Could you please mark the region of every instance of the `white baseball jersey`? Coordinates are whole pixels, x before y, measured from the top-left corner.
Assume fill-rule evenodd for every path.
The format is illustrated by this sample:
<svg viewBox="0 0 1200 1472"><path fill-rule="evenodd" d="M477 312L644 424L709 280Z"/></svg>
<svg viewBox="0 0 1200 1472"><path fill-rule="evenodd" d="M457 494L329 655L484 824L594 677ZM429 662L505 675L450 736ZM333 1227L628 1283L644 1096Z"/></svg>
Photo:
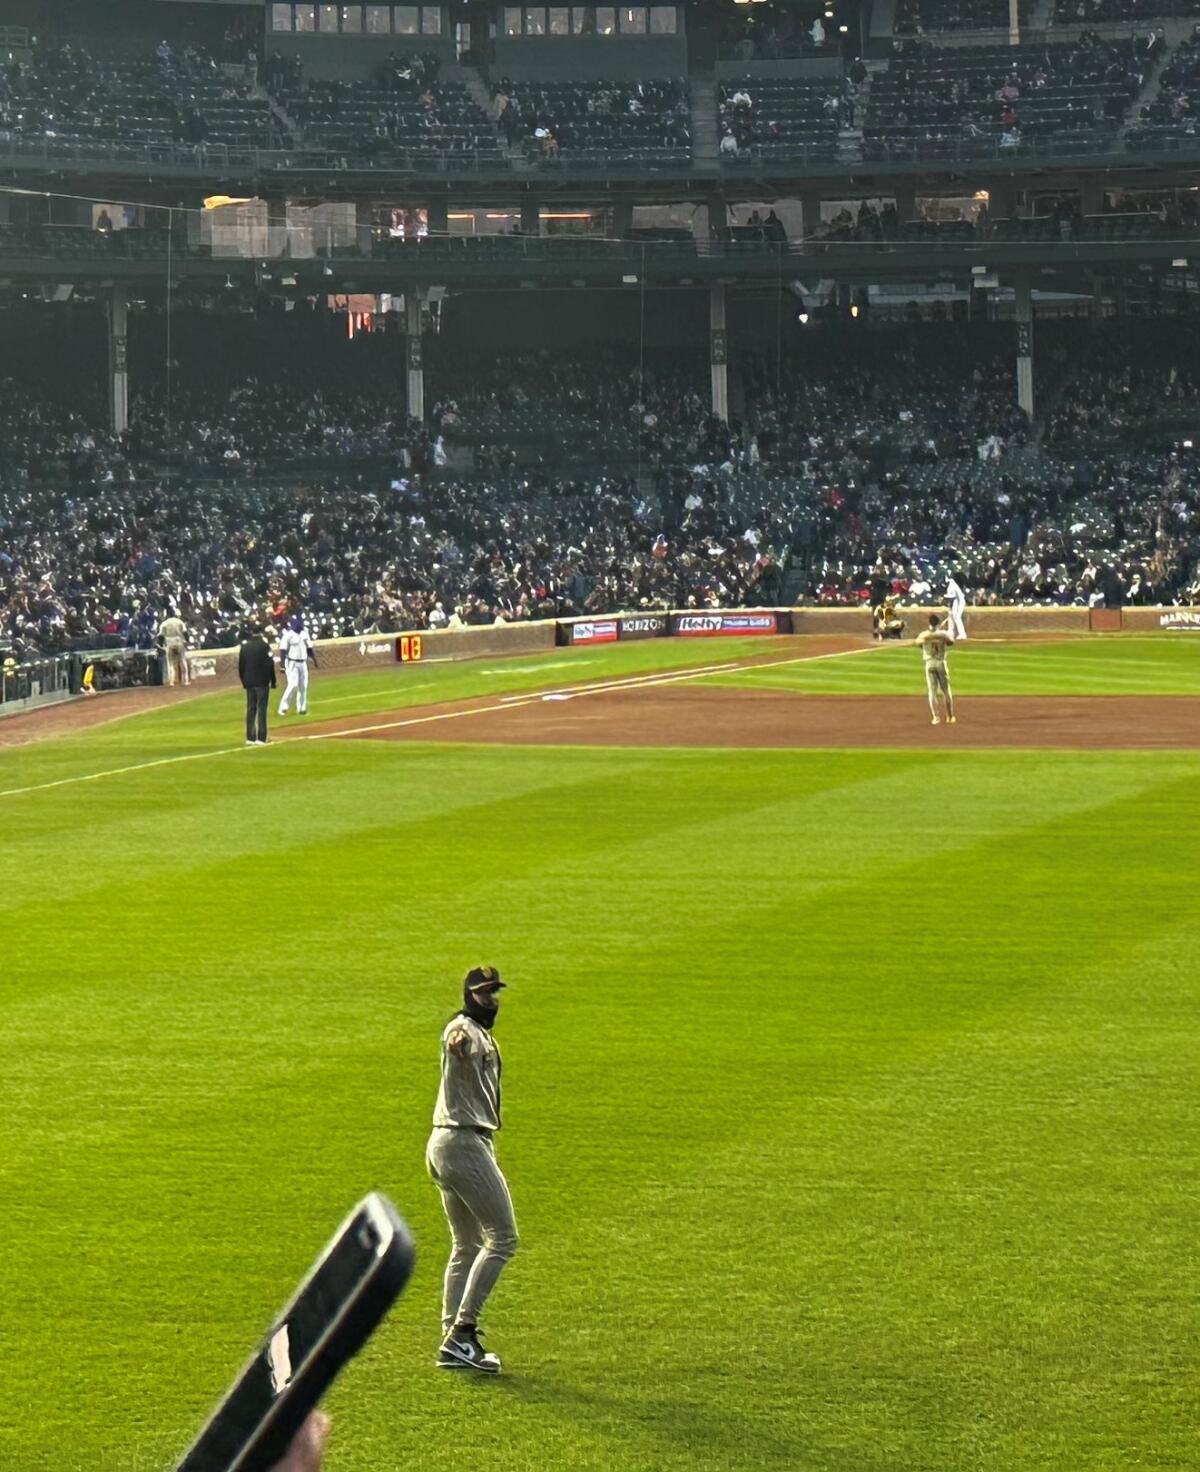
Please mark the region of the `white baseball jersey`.
<svg viewBox="0 0 1200 1472"><path fill-rule="evenodd" d="M280 640L280 657L286 661L297 661L305 664L313 651L313 643L306 629L298 631L289 628L284 630Z"/></svg>

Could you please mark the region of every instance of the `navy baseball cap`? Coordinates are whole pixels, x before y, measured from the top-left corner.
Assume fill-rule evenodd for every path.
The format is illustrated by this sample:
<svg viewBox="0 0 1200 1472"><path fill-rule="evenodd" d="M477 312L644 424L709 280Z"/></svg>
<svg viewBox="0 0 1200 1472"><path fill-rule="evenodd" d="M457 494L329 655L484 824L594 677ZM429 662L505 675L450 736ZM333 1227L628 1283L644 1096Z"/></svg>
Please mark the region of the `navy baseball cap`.
<svg viewBox="0 0 1200 1472"><path fill-rule="evenodd" d="M474 967L468 972L464 982L465 989L474 992L491 992L503 989L507 985L500 978L498 970L491 966Z"/></svg>

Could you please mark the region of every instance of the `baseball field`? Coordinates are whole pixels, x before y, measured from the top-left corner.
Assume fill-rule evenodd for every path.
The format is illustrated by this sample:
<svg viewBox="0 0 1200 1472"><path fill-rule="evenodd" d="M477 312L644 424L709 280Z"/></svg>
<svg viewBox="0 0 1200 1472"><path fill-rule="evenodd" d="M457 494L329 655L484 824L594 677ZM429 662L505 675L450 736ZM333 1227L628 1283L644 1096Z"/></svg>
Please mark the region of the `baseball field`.
<svg viewBox="0 0 1200 1472"><path fill-rule="evenodd" d="M1187 635L964 645L950 657L960 722L932 729L916 653L841 640L665 640L511 660L407 667L314 682L310 716L275 723L268 749L242 747L240 696L218 693L145 709L118 696L0 724L4 1027L0 1029L3 1273L1 1466L19 1472L166 1472L346 1209L369 1188L387 1190L414 1226L420 1259L407 1296L335 1390L328 1472L777 1469L792 1472L1165 1472L1198 1467L1200 1152L1199 638ZM479 1383L434 1370L446 1228L423 1167L442 1024L457 1007L462 973L484 961L504 973L505 1126L498 1143L523 1238L484 1324L506 1374Z"/></svg>

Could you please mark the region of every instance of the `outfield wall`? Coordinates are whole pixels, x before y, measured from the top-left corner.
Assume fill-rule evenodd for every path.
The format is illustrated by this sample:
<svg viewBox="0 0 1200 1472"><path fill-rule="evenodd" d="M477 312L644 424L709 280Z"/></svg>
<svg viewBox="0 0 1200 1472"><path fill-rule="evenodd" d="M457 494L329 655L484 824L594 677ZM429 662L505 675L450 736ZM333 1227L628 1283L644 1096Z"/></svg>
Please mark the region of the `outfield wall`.
<svg viewBox="0 0 1200 1472"><path fill-rule="evenodd" d="M1200 610L1193 608L1142 607L1119 609L1091 609L1080 607L968 606L964 614L969 637L997 639L1112 632L1139 633L1174 631L1200 633ZM790 610L793 634L816 634L872 637L872 617L869 607L857 608L803 608ZM911 605L897 602L897 612L907 621L906 635L913 636L925 626L930 613L944 617L948 611L945 606Z"/></svg>
<svg viewBox="0 0 1200 1472"><path fill-rule="evenodd" d="M409 664L540 653L559 645L588 646L637 639L788 635L817 635L871 638L873 624L869 608L823 608L645 611L590 617L398 634L380 634L318 641L320 673L342 673ZM1200 634L1200 608L1097 610L1075 607L1048 608L1010 607L969 607L966 612L967 631L975 638L1000 639L1122 631L1144 633L1171 630ZM237 647L188 653L189 670L196 685L218 688L238 687ZM944 616L946 608L897 605L911 637L921 630L930 612Z"/></svg>
<svg viewBox="0 0 1200 1472"><path fill-rule="evenodd" d="M424 663L540 652L555 647L555 621L540 621L532 624L489 626L453 631L423 631L407 634L367 635L316 642L320 673L344 673L376 668L390 668L397 663ZM188 667L193 683L219 689L239 686L237 647L224 649L188 652Z"/></svg>

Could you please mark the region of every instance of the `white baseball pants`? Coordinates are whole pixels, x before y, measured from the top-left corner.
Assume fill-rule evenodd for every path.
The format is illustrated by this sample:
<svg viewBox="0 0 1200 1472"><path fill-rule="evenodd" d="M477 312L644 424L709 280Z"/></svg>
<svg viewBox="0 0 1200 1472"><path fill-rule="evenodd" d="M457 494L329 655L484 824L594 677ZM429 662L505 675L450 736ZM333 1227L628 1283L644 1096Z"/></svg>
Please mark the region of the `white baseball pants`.
<svg viewBox="0 0 1200 1472"><path fill-rule="evenodd" d="M298 713L306 713L308 689L308 668L307 661L288 659L285 661L286 677L286 686L279 707L278 714L282 716L288 714L293 693L296 697Z"/></svg>

